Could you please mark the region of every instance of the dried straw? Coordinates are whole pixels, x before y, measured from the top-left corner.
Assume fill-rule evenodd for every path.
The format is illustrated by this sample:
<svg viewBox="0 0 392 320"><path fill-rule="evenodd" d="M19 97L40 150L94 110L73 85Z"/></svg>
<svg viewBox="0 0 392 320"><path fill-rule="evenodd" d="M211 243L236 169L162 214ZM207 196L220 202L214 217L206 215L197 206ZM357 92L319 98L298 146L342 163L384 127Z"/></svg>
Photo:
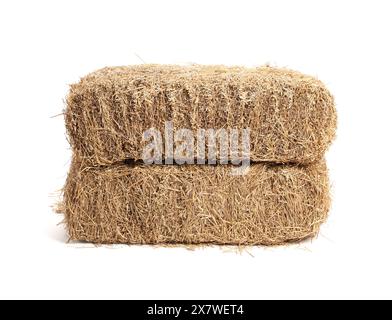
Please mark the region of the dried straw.
<svg viewBox="0 0 392 320"><path fill-rule="evenodd" d="M195 134L198 128L251 129L251 160L285 163L309 163L321 159L335 135L336 121L336 114L333 97L319 80L290 70L267 67L253 68L214 66L190 66L186 67L174 66L143 65L136 66L105 68L95 72L81 79L79 83L71 86L65 113L67 130L70 142L76 155L90 165L108 165L128 159L141 159L143 146L142 135L145 130L153 127L163 132L164 121L173 121L175 129L181 128L191 129Z"/></svg>
<svg viewBox="0 0 392 320"><path fill-rule="evenodd" d="M248 174L244 176L231 176L231 166L163 165L148 166L137 164L124 164L105 167L90 167L74 159L64 191L62 207L71 240L79 240L97 243L156 244L200 244L273 245L302 240L316 235L321 224L326 220L330 202L327 170L324 160L307 166L293 165L252 164Z"/></svg>

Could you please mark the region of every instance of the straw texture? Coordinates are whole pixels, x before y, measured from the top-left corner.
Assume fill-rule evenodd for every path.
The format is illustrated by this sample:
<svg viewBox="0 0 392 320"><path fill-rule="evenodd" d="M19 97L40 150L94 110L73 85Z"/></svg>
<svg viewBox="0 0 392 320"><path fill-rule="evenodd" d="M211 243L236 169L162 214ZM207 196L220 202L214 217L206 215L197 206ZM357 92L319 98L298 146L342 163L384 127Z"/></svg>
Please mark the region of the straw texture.
<svg viewBox="0 0 392 320"><path fill-rule="evenodd" d="M330 201L327 169L323 160L307 166L292 165L252 164L248 174L244 176L231 176L231 165L208 166L186 165L179 166L159 165L148 166L137 164L125 164L106 167L90 167L75 158L64 189L64 200L62 204L66 223L71 240L78 240L96 243L157 244L222 244L245 245L273 245L302 240L317 235L320 226L326 219Z"/></svg>
<svg viewBox="0 0 392 320"><path fill-rule="evenodd" d="M253 68L214 66L174 66L142 65L136 66L104 68L81 79L79 83L72 85L68 96L65 114L66 126L70 142L76 155L91 166L108 165L128 159L141 159L142 150L146 143L142 141L143 132L153 127L163 132L164 121L173 121L175 129L183 128L190 129L195 133L200 128L211 129L243 129L249 127L251 131L251 160L284 163L310 163L321 159L335 135L336 123L336 114L333 97L319 80L290 70L269 67Z"/></svg>

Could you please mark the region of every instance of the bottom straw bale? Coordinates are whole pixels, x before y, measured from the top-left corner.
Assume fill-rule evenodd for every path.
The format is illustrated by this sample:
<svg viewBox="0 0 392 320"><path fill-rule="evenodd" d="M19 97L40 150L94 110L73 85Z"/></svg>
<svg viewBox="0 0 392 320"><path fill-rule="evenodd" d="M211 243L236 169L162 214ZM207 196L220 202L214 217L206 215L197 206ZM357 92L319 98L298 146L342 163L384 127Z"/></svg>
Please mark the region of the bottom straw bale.
<svg viewBox="0 0 392 320"><path fill-rule="evenodd" d="M103 244L119 243L134 244L200 244L273 245L299 241L317 235L320 225L326 220L330 202L327 169L324 161L305 166L287 165L252 164L248 173L243 176L233 176L230 165L213 166L183 165L182 166L125 164L102 168L86 168L74 160L64 191L62 206L70 239Z"/></svg>

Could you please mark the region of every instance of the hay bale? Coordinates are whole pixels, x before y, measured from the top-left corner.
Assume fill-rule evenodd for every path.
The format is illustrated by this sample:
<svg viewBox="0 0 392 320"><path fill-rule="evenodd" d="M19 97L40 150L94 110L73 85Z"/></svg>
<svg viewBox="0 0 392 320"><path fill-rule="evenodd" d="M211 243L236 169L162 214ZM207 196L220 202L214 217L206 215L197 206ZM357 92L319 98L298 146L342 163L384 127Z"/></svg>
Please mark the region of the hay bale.
<svg viewBox="0 0 392 320"><path fill-rule="evenodd" d="M247 175L241 176L231 176L231 166L163 165L115 165L104 168L88 167L74 159L64 191L63 209L70 239L99 243L154 244L198 244L273 245L302 240L316 235L321 224L326 220L329 207L328 177L325 162L321 161L308 166L284 165L252 164Z"/></svg>
<svg viewBox="0 0 392 320"><path fill-rule="evenodd" d="M75 153L91 165L106 165L129 159L141 159L144 144L142 140L143 132L152 127L163 132L165 121L173 121L174 128L186 128L196 132L198 128L213 129L242 129L247 127L251 128L251 160L285 163L308 163L321 159L335 135L336 121L336 114L333 97L321 82L311 77L290 70L265 67L250 69L238 67L208 66L193 66L185 67L173 66L144 65L124 67L104 68L85 77L77 84L72 85L67 100L67 107L65 112L66 124L69 139Z"/></svg>

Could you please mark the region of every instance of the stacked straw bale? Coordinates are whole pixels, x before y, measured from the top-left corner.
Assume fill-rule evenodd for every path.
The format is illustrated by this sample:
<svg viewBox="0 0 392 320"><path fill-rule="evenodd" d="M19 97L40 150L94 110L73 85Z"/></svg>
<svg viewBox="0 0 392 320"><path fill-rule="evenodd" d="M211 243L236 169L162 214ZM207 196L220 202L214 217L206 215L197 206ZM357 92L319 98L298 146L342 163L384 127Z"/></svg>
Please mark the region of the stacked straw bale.
<svg viewBox="0 0 392 320"><path fill-rule="evenodd" d="M108 165L128 159L140 159L144 145L141 138L144 131L152 126L163 132L165 121L173 121L174 128L188 128L195 132L200 128L251 128L251 161L309 163L321 159L334 137L336 124L336 115L332 96L320 81L293 71L267 67L251 69L204 66L189 67L144 65L132 67L104 68L85 77L78 84L72 85L67 101L66 125L73 151L92 165Z"/></svg>
<svg viewBox="0 0 392 320"><path fill-rule="evenodd" d="M302 240L317 235L321 224L327 219L330 201L328 177L324 154L334 138L336 127L336 114L333 97L319 80L290 70L265 67L251 69L236 67L210 66L173 66L143 65L127 67L104 68L85 77L77 84L71 86L65 113L66 127L74 155L64 192L62 206L70 239L100 243L158 244L198 244L273 245ZM195 132L200 128L225 129L250 128L251 165L248 174L241 176L232 176L230 165L145 165L140 161L144 145L143 132L153 127L163 132L166 121L172 121L174 128L187 128Z"/></svg>

